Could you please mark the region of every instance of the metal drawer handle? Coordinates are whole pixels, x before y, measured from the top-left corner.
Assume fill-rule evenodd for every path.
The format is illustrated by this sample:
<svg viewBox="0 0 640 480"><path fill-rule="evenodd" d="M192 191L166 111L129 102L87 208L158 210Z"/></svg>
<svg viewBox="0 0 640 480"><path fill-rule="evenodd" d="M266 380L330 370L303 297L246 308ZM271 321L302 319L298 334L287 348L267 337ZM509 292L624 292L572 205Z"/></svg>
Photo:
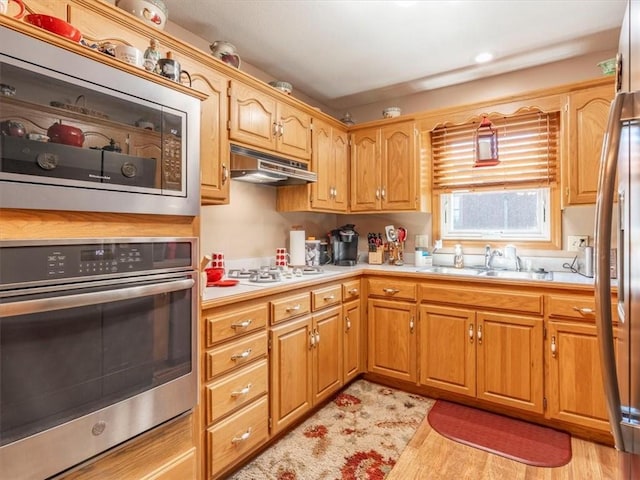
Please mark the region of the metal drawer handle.
<svg viewBox="0 0 640 480"><path fill-rule="evenodd" d="M381 191L381 195L382 199L385 199L386 197L386 192L384 187L382 187Z"/></svg>
<svg viewBox="0 0 640 480"><path fill-rule="evenodd" d="M473 343L474 337L474 328L473 324L470 324L469 327L468 331L470 343Z"/></svg>
<svg viewBox="0 0 640 480"><path fill-rule="evenodd" d="M228 170L226 166L226 164L222 164L222 184L224 185L227 181L229 177Z"/></svg>
<svg viewBox="0 0 640 480"><path fill-rule="evenodd" d="M313 331L310 331L309 334L309 338L310 348L314 348L315 347L316 339Z"/></svg>
<svg viewBox="0 0 640 480"><path fill-rule="evenodd" d="M573 310L578 312L583 315L592 315L595 313L594 310L588 307L582 307L582 308L574 306L573 309Z"/></svg>
<svg viewBox="0 0 640 480"><path fill-rule="evenodd" d="M296 304L296 305L288 307L286 309L287 312L296 311L300 310L301 309L301 305L300 304Z"/></svg>
<svg viewBox="0 0 640 480"><path fill-rule="evenodd" d="M279 133L279 126L275 121L273 124L273 133L274 137L277 137Z"/></svg>
<svg viewBox="0 0 640 480"><path fill-rule="evenodd" d="M234 354L231 356L231 360L235 361L248 358L251 354L251 350L250 348L239 354Z"/></svg>
<svg viewBox="0 0 640 480"><path fill-rule="evenodd" d="M333 300L335 299L335 295L332 294L332 295L327 296L323 298L323 300L328 301Z"/></svg>
<svg viewBox="0 0 640 480"><path fill-rule="evenodd" d="M320 343L320 335L317 329L313 331L316 333L314 333L315 341L316 345Z"/></svg>
<svg viewBox="0 0 640 480"><path fill-rule="evenodd" d="M553 336L551 338L551 343L550 347L552 355L552 357L556 358L557 350L556 338L557 337Z"/></svg>
<svg viewBox="0 0 640 480"><path fill-rule="evenodd" d="M358 288L353 288L348 291L349 294L353 295L357 295L359 292Z"/></svg>
<svg viewBox="0 0 640 480"><path fill-rule="evenodd" d="M400 292L400 290L392 288L383 288L383 292L387 294L393 295Z"/></svg>
<svg viewBox="0 0 640 480"><path fill-rule="evenodd" d="M412 316L410 320L409 327L410 325L410 332L413 333L415 324L414 321L414 317Z"/></svg>
<svg viewBox="0 0 640 480"><path fill-rule="evenodd" d="M244 388L238 391L232 391L230 395L235 398L236 397L247 395L252 387L252 383L248 383Z"/></svg>
<svg viewBox="0 0 640 480"><path fill-rule="evenodd" d="M346 322L346 329L347 331L351 329L351 321L349 317L350 316L346 316L345 318Z"/></svg>
<svg viewBox="0 0 640 480"><path fill-rule="evenodd" d="M250 326L252 322L252 319L249 319L239 323L235 323L231 324L231 328L233 329L246 328Z"/></svg>
<svg viewBox="0 0 640 480"><path fill-rule="evenodd" d="M377 200L380 199L380 190L378 189L376 189L375 196Z"/></svg>
<svg viewBox="0 0 640 480"><path fill-rule="evenodd" d="M250 438L252 430L250 426L241 436L237 437L233 437L231 441L234 444L241 442L247 441Z"/></svg>
<svg viewBox="0 0 640 480"><path fill-rule="evenodd" d="M478 343L481 344L482 344L482 326L478 326L477 331L477 335Z"/></svg>

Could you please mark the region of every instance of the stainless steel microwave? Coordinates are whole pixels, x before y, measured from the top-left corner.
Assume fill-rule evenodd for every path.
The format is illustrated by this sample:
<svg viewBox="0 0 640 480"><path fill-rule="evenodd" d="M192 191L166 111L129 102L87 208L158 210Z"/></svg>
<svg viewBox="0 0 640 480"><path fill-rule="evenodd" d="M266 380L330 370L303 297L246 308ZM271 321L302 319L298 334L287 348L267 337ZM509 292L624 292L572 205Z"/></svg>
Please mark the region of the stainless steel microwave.
<svg viewBox="0 0 640 480"><path fill-rule="evenodd" d="M0 208L12 208L182 215L198 215L200 202L199 147L200 103L198 98L0 26Z"/></svg>

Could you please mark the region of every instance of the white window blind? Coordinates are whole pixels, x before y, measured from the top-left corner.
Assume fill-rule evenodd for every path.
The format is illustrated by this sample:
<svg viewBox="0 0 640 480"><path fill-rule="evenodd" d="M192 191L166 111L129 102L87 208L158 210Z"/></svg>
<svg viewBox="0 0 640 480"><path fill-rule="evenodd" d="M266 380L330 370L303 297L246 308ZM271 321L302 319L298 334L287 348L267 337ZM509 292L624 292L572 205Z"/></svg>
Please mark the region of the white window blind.
<svg viewBox="0 0 640 480"><path fill-rule="evenodd" d="M498 131L498 155L500 163L494 166L475 166L475 135L479 122L458 125L439 127L431 132L433 168L433 189L441 191L487 186L524 186L549 185L557 182L559 171L559 148L560 112L547 113L535 112L504 118L491 119L493 125Z"/></svg>

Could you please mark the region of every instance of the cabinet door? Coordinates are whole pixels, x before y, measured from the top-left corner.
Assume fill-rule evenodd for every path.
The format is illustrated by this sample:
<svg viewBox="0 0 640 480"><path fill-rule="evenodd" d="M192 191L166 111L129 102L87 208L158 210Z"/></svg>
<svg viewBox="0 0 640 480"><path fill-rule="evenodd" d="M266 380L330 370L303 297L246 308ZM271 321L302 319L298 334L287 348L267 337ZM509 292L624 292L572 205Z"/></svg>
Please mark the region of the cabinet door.
<svg viewBox="0 0 640 480"><path fill-rule="evenodd" d="M477 397L491 402L510 406L523 410L539 413L543 413L543 322L541 318L485 312L476 312L477 324Z"/></svg>
<svg viewBox="0 0 640 480"><path fill-rule="evenodd" d="M350 209L352 212L363 211L379 210L381 203L379 157L379 141L380 129L374 128L354 132L352 136L351 157L350 161L351 171Z"/></svg>
<svg viewBox="0 0 640 480"><path fill-rule="evenodd" d="M591 325L550 321L546 349L548 361L548 393L549 417L608 432L609 426L606 401L602 379L596 326Z"/></svg>
<svg viewBox="0 0 640 480"><path fill-rule="evenodd" d="M288 322L272 328L270 333L271 337L271 406L272 434L279 432L308 411L312 405L312 343L311 317L307 316L297 320Z"/></svg>
<svg viewBox="0 0 640 480"><path fill-rule="evenodd" d="M315 119L313 125L313 133L312 137L313 153L312 167L317 175L317 181L311 184L311 201L313 208L322 209L331 209L333 201L333 192L335 176L335 166L332 151L333 147L332 128L328 123Z"/></svg>
<svg viewBox="0 0 640 480"><path fill-rule="evenodd" d="M596 200L597 187L601 150L608 117L609 108L614 95L614 89L611 84L573 93L569 95L567 141L569 146L568 159L568 185L565 189L566 204L593 204Z"/></svg>
<svg viewBox="0 0 640 480"><path fill-rule="evenodd" d="M476 393L476 337L475 312L468 309L431 306L427 305L420 308L420 384L474 397Z"/></svg>
<svg viewBox="0 0 640 480"><path fill-rule="evenodd" d="M319 403L341 388L342 382L343 359L342 355L343 347L343 325L341 313L342 309L340 305L313 316L313 332L315 339L313 350L313 389L314 405Z"/></svg>
<svg viewBox="0 0 640 480"><path fill-rule="evenodd" d="M362 370L362 327L360 299L343 304L343 311L344 333L343 378L345 384L357 376Z"/></svg>
<svg viewBox="0 0 640 480"><path fill-rule="evenodd" d="M333 194L333 206L334 210L346 212L348 205L348 173L349 155L348 136L346 132L334 129L332 139L333 146L332 150L333 162L333 185L334 189Z"/></svg>
<svg viewBox="0 0 640 480"><path fill-rule="evenodd" d="M270 96L241 83L232 80L230 91L230 123L229 138L237 141L271 150L275 149L276 141L276 135L279 134L277 121L276 100Z"/></svg>
<svg viewBox="0 0 640 480"><path fill-rule="evenodd" d="M417 348L415 324L416 320L416 305L405 302L369 299L368 304L368 372L408 381L416 381L417 366L416 361L416 352Z"/></svg>
<svg viewBox="0 0 640 480"><path fill-rule="evenodd" d="M228 78L218 74L212 69L207 69L203 71L191 74L193 88L207 94L207 98L201 102L200 155L201 177L201 190L202 204L223 204L229 202L229 172L228 168L229 154L228 141L226 131L226 120L228 116L228 107L227 94Z"/></svg>
<svg viewBox="0 0 640 480"><path fill-rule="evenodd" d="M276 138L276 149L281 153L297 157L306 160L311 160L311 116L292 106L282 103L278 104L278 114L279 132Z"/></svg>
<svg viewBox="0 0 640 480"><path fill-rule="evenodd" d="M416 183L416 133L413 121L397 124L381 128L381 192L381 210L410 210L415 209L417 204Z"/></svg>

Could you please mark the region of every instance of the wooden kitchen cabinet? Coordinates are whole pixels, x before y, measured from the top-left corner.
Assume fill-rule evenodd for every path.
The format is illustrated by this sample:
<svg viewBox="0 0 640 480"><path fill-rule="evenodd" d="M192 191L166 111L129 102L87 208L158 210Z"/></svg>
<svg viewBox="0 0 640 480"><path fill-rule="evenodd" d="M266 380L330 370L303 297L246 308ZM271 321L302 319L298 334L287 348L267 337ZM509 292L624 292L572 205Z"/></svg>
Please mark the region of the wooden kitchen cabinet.
<svg viewBox="0 0 640 480"><path fill-rule="evenodd" d="M511 292L503 286L497 288L457 287L450 284L420 284L420 298L423 303L420 307L420 384L535 413L542 413L544 406L543 380L544 382L542 295L519 289Z"/></svg>
<svg viewBox="0 0 640 480"><path fill-rule="evenodd" d="M299 319L290 321L271 328L270 332L271 400L271 435L276 434L306 413L312 407L312 344L313 329L310 315Z"/></svg>
<svg viewBox="0 0 640 480"><path fill-rule="evenodd" d="M553 419L561 420L607 433L610 431L606 400L602 379L597 329L595 325L595 300L592 294L551 294L546 296L547 316L547 336L545 344L545 351L547 363L547 387L548 416ZM616 302L615 297L612 301L613 318L615 318Z"/></svg>
<svg viewBox="0 0 640 480"><path fill-rule="evenodd" d="M588 204L595 204L596 200L598 177L603 139L606 129L610 105L615 93L612 79L602 85L575 91L568 94L567 109L566 134L564 140L568 146L567 159L564 177L565 187L563 191L565 205Z"/></svg>
<svg viewBox="0 0 640 480"><path fill-rule="evenodd" d="M201 193L201 203L204 205L229 203L230 174L229 169L229 147L225 121L228 117L228 109L227 92L229 79L212 69L203 66L195 67L199 69L191 74L192 87L207 95L206 99L201 102L200 151Z"/></svg>
<svg viewBox="0 0 640 480"><path fill-rule="evenodd" d="M541 413L543 406L543 324L542 319L517 315L475 311L471 309L426 305L420 307L420 325L422 354L420 360L420 384L524 410Z"/></svg>
<svg viewBox="0 0 640 480"><path fill-rule="evenodd" d="M379 127L374 127L353 131L351 139L351 154L350 165L351 170L350 211L355 212L390 211L409 211L418 209L417 187L418 183L417 172L417 132L414 121L405 121Z"/></svg>
<svg viewBox="0 0 640 480"><path fill-rule="evenodd" d="M415 304L403 301L394 301L369 298L368 303L368 372L382 375L388 377L413 382L417 381L417 335L416 331L417 317L417 308Z"/></svg>
<svg viewBox="0 0 640 480"><path fill-rule="evenodd" d="M310 409L321 402L340 389L343 384L343 328L341 298L341 285L331 285L313 290L310 295L313 303L313 314L278 324L271 328L271 375L272 387L271 410L271 434L276 434L306 413ZM295 305L299 304L300 294L287 297L290 305L290 298L296 298Z"/></svg>
<svg viewBox="0 0 640 480"><path fill-rule="evenodd" d="M220 308L205 309L201 316L204 328L202 337L203 353L202 395L204 434L206 446L205 471L208 478L223 478L224 474L264 444L269 439L268 422L269 373L267 360L268 348L266 327L269 322L268 305L261 301L251 301L234 304Z"/></svg>
<svg viewBox="0 0 640 480"><path fill-rule="evenodd" d="M295 185L279 187L277 191L277 202L276 207L278 211L309 211L332 212L346 212L348 208L348 168L349 156L348 135L345 128L340 128L318 118L314 118L312 136L312 158L311 165L312 169L317 175L317 181L313 183L304 185Z"/></svg>
<svg viewBox="0 0 640 480"><path fill-rule="evenodd" d="M342 296L344 303L342 307L342 314L344 322L343 359L343 384L348 383L364 371L363 354L365 350L362 315L361 300L361 281L358 279L342 283Z"/></svg>
<svg viewBox="0 0 640 480"><path fill-rule="evenodd" d="M229 139L248 145L309 161L311 157L311 116L297 108L277 98L273 95L268 94L236 80L232 80L230 88Z"/></svg>

